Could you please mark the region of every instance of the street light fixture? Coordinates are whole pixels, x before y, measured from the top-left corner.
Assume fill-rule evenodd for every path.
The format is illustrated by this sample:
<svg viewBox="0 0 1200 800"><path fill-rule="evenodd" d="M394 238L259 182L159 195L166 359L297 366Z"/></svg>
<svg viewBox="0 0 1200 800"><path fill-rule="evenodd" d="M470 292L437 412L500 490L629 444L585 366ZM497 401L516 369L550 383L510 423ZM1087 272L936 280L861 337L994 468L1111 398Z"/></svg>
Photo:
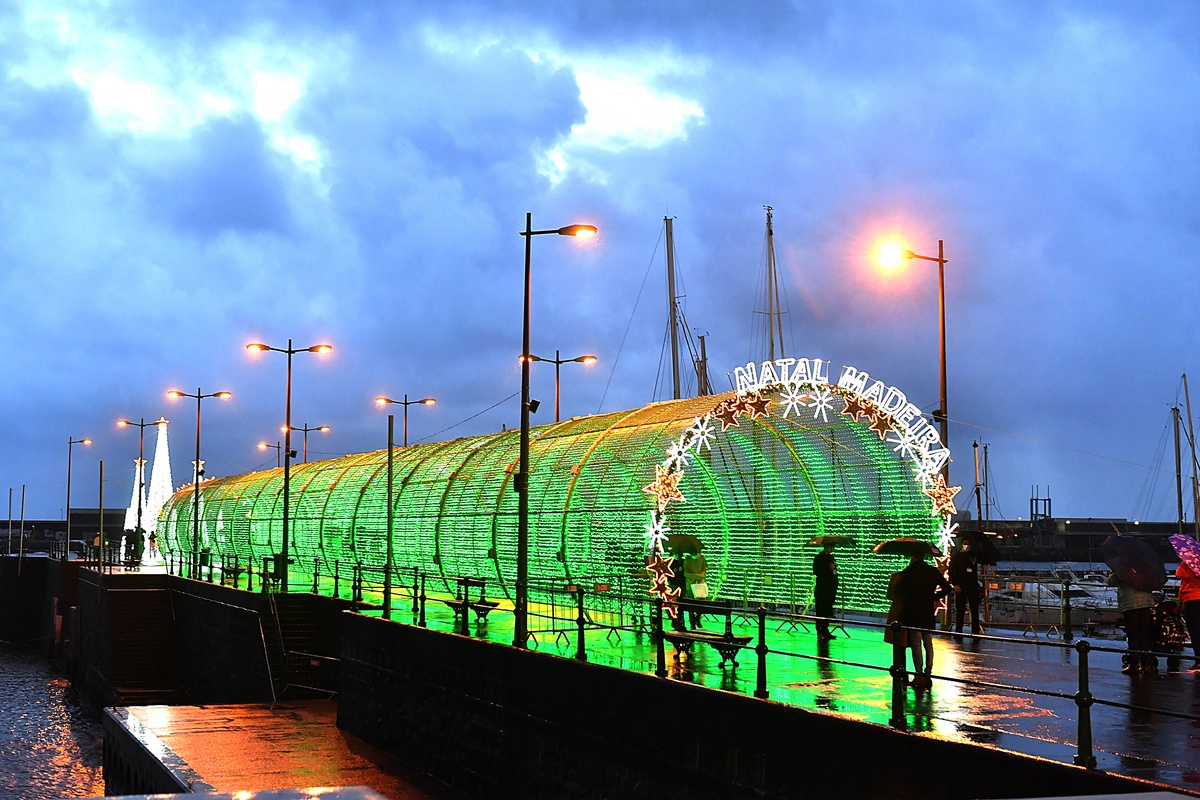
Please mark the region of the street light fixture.
<svg viewBox="0 0 1200 800"><path fill-rule="evenodd" d="M594 363L598 360L596 356L592 355L585 355L573 358L565 359L560 359L560 351L556 349L554 359L543 358L535 355L529 355L529 360L533 362L555 363L555 422L560 422L560 368L563 363L575 363L590 364Z"/></svg>
<svg viewBox="0 0 1200 800"><path fill-rule="evenodd" d="M391 580L394 554L393 547L394 512L393 505L393 461L394 439L394 414L388 414L387 474L386 550L385 561L384 588L384 604L383 619L391 619ZM396 400L383 396L375 398L376 405L382 407L388 404L403 405L403 446L407 448L408 406L416 404L431 405L436 403L435 398L429 397L418 400L410 400L405 393L403 400Z"/></svg>
<svg viewBox="0 0 1200 800"><path fill-rule="evenodd" d="M277 455L277 468L281 467L281 462L282 444L279 443L273 444L263 441L258 443L258 448L261 450L265 450L269 448L274 449Z"/></svg>
<svg viewBox="0 0 1200 800"><path fill-rule="evenodd" d="M436 404L435 398L428 397L418 400L409 400L408 396L406 393L403 400L396 400L383 396L377 397L375 400L376 405L382 407L388 404L397 404L403 406L403 446L407 448L408 414L408 406L417 404L426 405L432 405Z"/></svg>
<svg viewBox="0 0 1200 800"><path fill-rule="evenodd" d="M143 418L136 423L126 419L119 419L116 423L118 427L123 427L135 426L139 428L139 454L137 462L137 488L138 496L137 500L136 541L135 552L140 562L143 549L143 524L144 470L144 431L147 426L167 425L167 420L161 416L157 421L147 423Z"/></svg>
<svg viewBox="0 0 1200 800"><path fill-rule="evenodd" d="M532 236L553 234L583 238L591 238L597 234L596 226L577 224L555 229L532 230L532 213L526 213L526 229L520 234L525 237L523 331L521 358L522 374L519 471L514 478L514 487L518 493L517 573L514 595L514 646L520 648L527 647L528 629L528 499L530 384L530 361L531 246Z"/></svg>
<svg viewBox="0 0 1200 800"><path fill-rule="evenodd" d="M322 426L310 427L306 424L300 427L295 427L291 429L303 433L303 463L307 463L307 439L308 433L313 431L326 432L330 431L330 426ZM287 426L281 426L281 432L287 432Z"/></svg>
<svg viewBox="0 0 1200 800"><path fill-rule="evenodd" d="M67 549L69 553L71 538L71 483L72 461L72 450L73 444L91 445L93 441L89 438L83 438L76 440L69 436L68 447L68 465L67 482L66 505Z"/></svg>
<svg viewBox="0 0 1200 800"><path fill-rule="evenodd" d="M285 354L287 358L285 407L285 421L283 431L285 435L283 464L284 472L283 491L282 550L281 554L282 564L279 570L280 591L285 594L288 590L289 536L290 464L292 456L290 441L292 427L290 417L291 408L292 358L294 354L306 352L320 354L330 353L333 348L328 344L320 344L302 348L294 348L290 337L286 348L278 348L262 343L250 343L246 345L246 350L253 353L260 352L277 352Z"/></svg>
<svg viewBox="0 0 1200 800"><path fill-rule="evenodd" d="M208 398L214 398L225 400L231 398L231 393L227 391L222 391L211 393L203 393L202 389L198 388L196 393L186 393L175 389L167 391L167 397L171 399L178 399L184 397L196 399L196 443L194 468L193 515L193 535L192 550L189 561L189 577L197 578L199 569L199 506L200 480L203 474L202 463L200 457L201 427L201 400Z"/></svg>
<svg viewBox="0 0 1200 800"><path fill-rule="evenodd" d="M947 261L944 256L944 240L938 240L938 256L934 257L918 254L893 242L886 243L878 250L878 257L881 263L888 267L898 267L903 261L914 259L938 263L940 384L939 399L939 407L933 414L934 418L939 424L940 437L942 446L948 449L947 371L946 364L946 329L944 272ZM942 472L944 480L949 484L949 461L943 465Z"/></svg>

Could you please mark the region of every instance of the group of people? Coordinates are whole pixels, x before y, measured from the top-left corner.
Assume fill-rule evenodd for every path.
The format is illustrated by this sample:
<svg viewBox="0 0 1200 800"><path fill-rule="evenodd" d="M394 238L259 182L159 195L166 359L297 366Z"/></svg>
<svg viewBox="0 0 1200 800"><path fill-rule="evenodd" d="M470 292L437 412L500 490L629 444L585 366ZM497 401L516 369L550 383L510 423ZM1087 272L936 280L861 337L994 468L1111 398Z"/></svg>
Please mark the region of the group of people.
<svg viewBox="0 0 1200 800"><path fill-rule="evenodd" d="M972 635L983 631L979 619L981 588L979 582L979 561L970 539L965 539L960 549L951 556L948 570L949 580L935 567L926 562L924 553L914 551L907 566L890 577L887 593L891 606L887 622L898 621L904 630L902 643L911 653L914 675L912 683L915 688L928 688L932 681L933 647L932 630L935 626L936 607L941 598L952 592L955 596L955 629L960 634L963 630L965 614L969 609ZM830 627L838 586L838 575L833 543L826 543L813 559L814 587L813 597L818 642L836 638Z"/></svg>

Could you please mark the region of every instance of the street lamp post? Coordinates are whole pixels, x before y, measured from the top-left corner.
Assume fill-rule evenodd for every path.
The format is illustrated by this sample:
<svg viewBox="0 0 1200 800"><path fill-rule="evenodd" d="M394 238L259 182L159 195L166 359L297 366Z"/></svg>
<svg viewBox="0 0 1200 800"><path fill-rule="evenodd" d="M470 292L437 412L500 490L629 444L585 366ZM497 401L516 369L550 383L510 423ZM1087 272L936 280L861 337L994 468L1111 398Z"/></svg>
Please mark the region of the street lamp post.
<svg viewBox="0 0 1200 800"><path fill-rule="evenodd" d="M514 647L526 648L528 636L528 496L530 385L530 361L531 246L532 236L553 234L589 238L596 235L597 227L589 225L571 225L556 229L532 230L532 213L526 213L526 229L520 234L525 237L523 327L521 361L522 373L519 470L514 479L514 486L518 493L517 571L514 595Z"/></svg>
<svg viewBox="0 0 1200 800"><path fill-rule="evenodd" d="M126 419L119 419L117 423L118 427L135 426L139 428L139 456L137 462L137 487L138 497L137 501L136 540L135 553L140 561L142 551L143 521L142 517L143 509L144 483L144 431L146 427L168 424L164 417L156 421L148 423L142 417L138 424Z"/></svg>
<svg viewBox="0 0 1200 800"><path fill-rule="evenodd" d="M387 492L386 499L387 506L386 515L386 545L384 587L384 608L383 615L385 619L391 619L391 580L394 556L393 541L394 514L393 503L393 461L394 439L394 415L389 413L388 418ZM382 407L388 404L397 404L403 406L403 446L407 448L408 407L415 404L432 405L436 403L435 398L429 397L411 401L406 393L402 400L395 400L384 396L376 397L375 404Z"/></svg>
<svg viewBox="0 0 1200 800"><path fill-rule="evenodd" d="M529 355L529 360L535 362L541 362L554 363L555 367L555 422L560 422L560 369L562 364L567 363L576 363L589 364L597 362L597 357L593 355L583 355L578 357L566 359L560 358L560 351L556 349L554 359L543 358L535 355Z"/></svg>
<svg viewBox="0 0 1200 800"><path fill-rule="evenodd" d="M278 442L273 444L263 441L258 443L258 447L260 450L273 449L276 451L277 457L277 468L281 467L281 458L282 444Z"/></svg>
<svg viewBox="0 0 1200 800"><path fill-rule="evenodd" d="M898 265L901 259L908 260L914 259L938 263L939 320L939 368L940 372L939 395L939 407L932 416L938 421L941 442L943 447L948 449L947 371L946 362L946 329L944 272L947 261L944 256L944 240L938 240L938 253L936 257L917 254L911 250L892 244L885 245L880 252L880 259L889 266ZM943 465L942 472L943 478L949 483L949 461Z"/></svg>
<svg viewBox="0 0 1200 800"><path fill-rule="evenodd" d="M329 426L321 425L323 426L310 427L306 424L292 429L303 433L303 463L307 463L307 441L308 433L313 431L328 432L331 430Z"/></svg>
<svg viewBox="0 0 1200 800"><path fill-rule="evenodd" d="M280 581L280 591L285 594L288 590L289 535L290 462L292 457L290 441L292 427L290 422L292 375L292 356L297 353L308 352L322 354L332 352L332 347L326 343L303 348L293 348L290 337L286 348L277 348L261 343L252 343L245 345L248 352L283 352L287 358L285 408L283 469L284 468L283 494L282 547L282 574L278 576Z"/></svg>
<svg viewBox="0 0 1200 800"><path fill-rule="evenodd" d="M403 406L403 446L407 448L408 414L408 406L417 404L426 405L432 405L436 403L435 399L431 397L424 398L419 400L409 400L408 396L406 393L403 400L395 400L383 396L375 398L375 403L380 407L390 404L397 404Z"/></svg>
<svg viewBox="0 0 1200 800"><path fill-rule="evenodd" d="M66 503L66 521L67 549L69 553L71 538L71 484L72 462L72 452L73 444L79 443L85 445L90 445L93 441L87 437L77 440L69 436L68 447L68 465L67 480Z"/></svg>
<svg viewBox="0 0 1200 800"><path fill-rule="evenodd" d="M199 563L199 504L200 482L203 472L200 456L201 428L201 400L208 398L215 398L225 400L231 398L231 392L223 391L205 394L199 386L195 394L172 389L167 392L168 398L173 399L184 397L196 399L197 412L196 417L196 443L194 469L193 513L193 535L192 550L189 560L189 577L198 577Z"/></svg>

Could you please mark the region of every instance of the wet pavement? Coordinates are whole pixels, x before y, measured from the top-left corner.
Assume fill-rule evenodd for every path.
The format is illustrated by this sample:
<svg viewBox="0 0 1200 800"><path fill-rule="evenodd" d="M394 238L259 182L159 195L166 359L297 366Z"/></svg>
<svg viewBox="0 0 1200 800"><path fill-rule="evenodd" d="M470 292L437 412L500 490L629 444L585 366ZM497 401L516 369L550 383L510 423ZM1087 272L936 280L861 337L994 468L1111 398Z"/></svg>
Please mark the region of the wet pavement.
<svg viewBox="0 0 1200 800"><path fill-rule="evenodd" d="M1080 687L1080 642L1086 642L1089 686L1096 703L1090 707L1092 751L1098 769L1151 781L1200 795L1200 674L1187 673L1191 658L1170 664L1161 658L1159 673L1133 676L1120 673L1123 642L1079 637L1065 644L1059 638L995 629L986 637L936 635L932 690L904 689L904 720L910 734L978 744L1070 764L1080 756L1080 713L1074 698ZM786 615L767 618L767 687L771 701L878 725L889 725L892 717L891 645L883 641L881 622L869 619L846 619L832 641L818 642L810 619ZM677 658L670 644L665 649L668 678L752 696L757 688L757 619L733 616L733 634L754 637L737 657L738 665L720 666L721 657L714 647L697 643L693 655ZM586 630L585 651L589 662L654 674L658 654L649 632ZM537 632L533 646L539 651L572 658L577 654L577 631L567 609L558 608L559 630ZM481 627L473 617L469 625L470 636L506 644L512 643L512 614L502 606ZM431 599L425 608L428 627L451 632L457 627L449 608ZM547 625L550 608L532 605L530 628ZM724 618L704 617L704 630L720 633L726 628ZM411 611L399 601L394 621L412 623ZM1167 712L1195 717L1191 719L1170 716Z"/></svg>
<svg viewBox="0 0 1200 800"><path fill-rule="evenodd" d="M904 689L904 721L910 734L978 744L1066 763L1086 763L1087 749L1078 746L1090 734L1097 769L1155 782L1200 796L1200 674L1187 673L1191 658L1171 664L1160 658L1160 673L1132 676L1120 673L1123 642L1096 638L1062 642L1058 636L994 628L984 637L936 635L932 690ZM893 717L891 676L892 646L884 642L879 619L846 618L833 641L818 643L811 619L785 614L768 617L766 682L770 701L878 725L889 725ZM696 644L693 655L677 659L670 644L666 647L667 678L753 696L757 686L758 623L754 617L733 615L732 633L753 638L737 657L738 665L720 666L721 656L710 645ZM647 628L636 629L637 619L608 620L622 629L588 627L584 639L587 661L652 674L657 667L657 651ZM532 648L569 659L577 656L578 636L572 597L556 608L531 602ZM480 624L472 613L468 635L503 644L512 644L512 606L503 603ZM458 633L462 630L444 596L431 591L425 607L426 625L432 629ZM1095 702L1081 740L1080 713L1074 698L1080 687L1080 642L1087 642L1088 683ZM392 620L415 624L410 588L394 589ZM379 617L380 593L366 591L362 613ZM705 616L704 629L719 633L725 630L724 618ZM322 580L318 589L331 595L333 586ZM347 597L350 587L342 580L339 595Z"/></svg>

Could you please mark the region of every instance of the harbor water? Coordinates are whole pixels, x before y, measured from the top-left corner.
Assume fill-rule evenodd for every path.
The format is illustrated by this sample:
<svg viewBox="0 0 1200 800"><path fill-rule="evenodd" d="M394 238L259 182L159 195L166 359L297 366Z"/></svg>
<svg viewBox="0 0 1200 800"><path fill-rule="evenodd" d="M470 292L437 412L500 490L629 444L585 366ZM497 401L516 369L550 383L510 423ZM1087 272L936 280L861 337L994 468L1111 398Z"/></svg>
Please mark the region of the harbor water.
<svg viewBox="0 0 1200 800"><path fill-rule="evenodd" d="M0 800L36 800L44 798L101 797L105 794L102 771L103 734L99 714L81 701L65 676L58 673L52 663L45 660L35 646L0 643Z"/></svg>

